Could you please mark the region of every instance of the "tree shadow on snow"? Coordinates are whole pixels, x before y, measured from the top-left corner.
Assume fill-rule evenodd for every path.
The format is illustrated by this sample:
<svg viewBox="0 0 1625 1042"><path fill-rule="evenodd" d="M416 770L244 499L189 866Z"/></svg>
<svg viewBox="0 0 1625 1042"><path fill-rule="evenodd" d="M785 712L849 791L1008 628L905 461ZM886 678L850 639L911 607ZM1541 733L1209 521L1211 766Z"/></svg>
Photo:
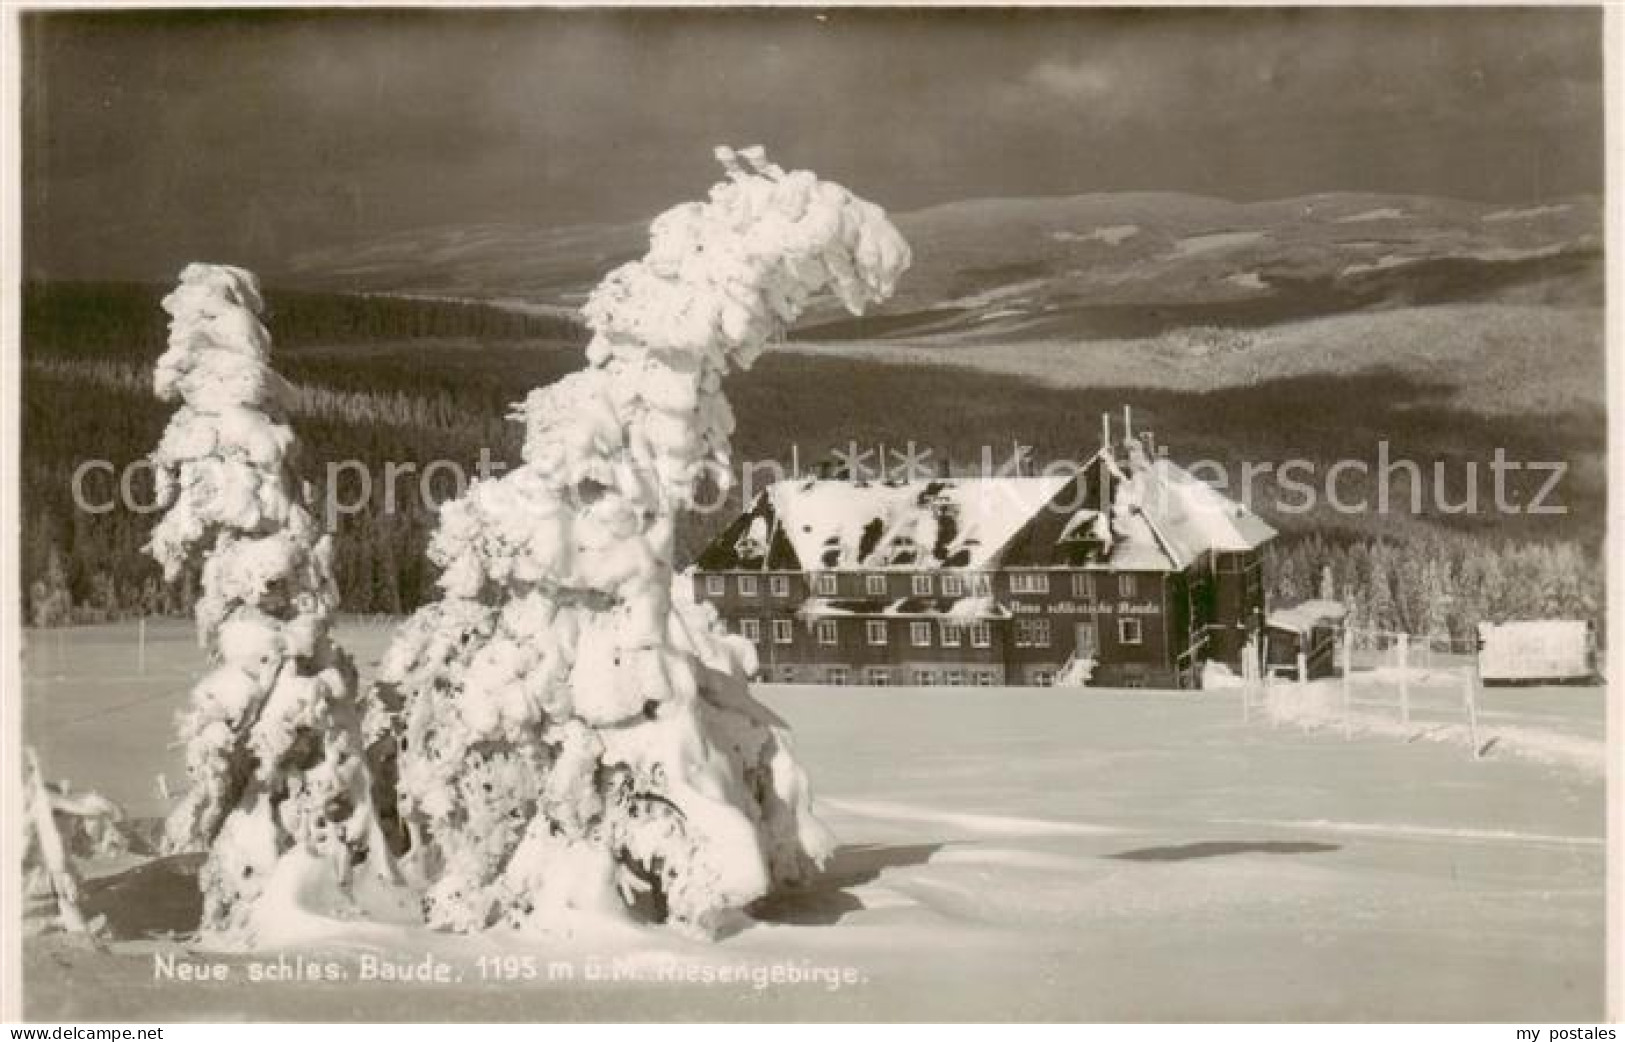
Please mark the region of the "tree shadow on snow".
<svg viewBox="0 0 1625 1042"><path fill-rule="evenodd" d="M850 913L864 909L862 901L848 890L878 879L888 869L926 864L945 845L939 843L904 845L851 845L838 848L823 872L804 885L776 892L754 902L746 911L757 922L790 925L833 925Z"/></svg>
<svg viewBox="0 0 1625 1042"><path fill-rule="evenodd" d="M1112 859L1138 861L1170 862L1253 853L1280 854L1308 854L1332 852L1341 849L1341 845L1306 841L1203 841L1180 845L1141 848L1108 855Z"/></svg>

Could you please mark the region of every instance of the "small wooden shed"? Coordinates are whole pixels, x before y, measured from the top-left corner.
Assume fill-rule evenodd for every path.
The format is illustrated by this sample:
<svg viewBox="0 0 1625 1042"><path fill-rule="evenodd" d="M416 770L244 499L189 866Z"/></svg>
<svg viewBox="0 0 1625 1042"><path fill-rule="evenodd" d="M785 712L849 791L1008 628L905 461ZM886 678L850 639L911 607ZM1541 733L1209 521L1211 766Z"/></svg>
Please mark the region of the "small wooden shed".
<svg viewBox="0 0 1625 1042"><path fill-rule="evenodd" d="M1336 671L1337 641L1343 629L1346 609L1342 603L1326 600L1309 600L1288 608L1271 611L1265 619L1263 653L1265 674L1305 680L1333 675Z"/></svg>

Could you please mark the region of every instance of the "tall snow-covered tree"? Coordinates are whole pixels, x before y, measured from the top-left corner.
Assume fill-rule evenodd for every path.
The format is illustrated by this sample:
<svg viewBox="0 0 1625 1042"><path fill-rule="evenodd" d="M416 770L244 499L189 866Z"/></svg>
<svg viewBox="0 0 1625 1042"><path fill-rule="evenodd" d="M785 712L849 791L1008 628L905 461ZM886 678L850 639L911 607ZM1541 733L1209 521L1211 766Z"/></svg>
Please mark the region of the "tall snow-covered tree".
<svg viewBox="0 0 1625 1042"><path fill-rule="evenodd" d="M396 872L373 809L353 662L329 633L338 598L331 570L331 543L312 516L310 487L297 473L297 441L285 418L287 386L268 366L271 338L259 319L263 304L256 278L240 268L193 263L162 304L171 317L168 351L158 360L153 388L161 400L180 403L151 459L165 512L146 548L170 581L201 562L201 593L194 608L200 642L214 666L197 684L179 723L190 788L166 824L166 843L171 850L203 850L204 930L252 943L262 930L260 907L272 890L330 894L341 916L367 880L391 883Z"/></svg>
<svg viewBox="0 0 1625 1042"><path fill-rule="evenodd" d="M785 724L750 695L746 681L756 666L753 646L725 631L673 571L674 524L706 473L725 481L734 420L721 386L729 370L748 367L825 288L853 312L889 295L909 260L909 248L879 208L806 171L784 172L756 150L717 150L728 176L705 201L678 206L653 221L648 254L608 274L583 309L592 331L587 368L531 393L515 414L526 426L522 466L498 479L477 482L443 510L430 550L444 595L406 621L380 666L379 702L397 708L400 805L430 923L444 929L473 930L498 925L561 927L583 916L631 917L706 935L776 883L797 880L826 856L831 839L811 812L805 777L790 752Z"/></svg>

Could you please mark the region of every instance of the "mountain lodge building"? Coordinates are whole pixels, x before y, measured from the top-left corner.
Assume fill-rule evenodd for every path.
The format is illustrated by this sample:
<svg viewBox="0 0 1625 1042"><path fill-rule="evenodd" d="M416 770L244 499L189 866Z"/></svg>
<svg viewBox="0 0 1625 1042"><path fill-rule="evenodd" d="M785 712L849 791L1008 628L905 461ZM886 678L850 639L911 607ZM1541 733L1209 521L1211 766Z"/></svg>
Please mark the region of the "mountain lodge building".
<svg viewBox="0 0 1625 1042"><path fill-rule="evenodd" d="M763 681L881 686L1092 684L1102 686L1189 688L1198 686L1203 661L1216 660L1239 672L1242 647L1264 623L1260 548L1276 534L1262 519L1130 436L1113 446L1107 426L1101 450L1066 475L947 478L892 482L823 477L786 479L769 486L701 553L692 572L696 596L716 608L729 630L755 643Z"/></svg>

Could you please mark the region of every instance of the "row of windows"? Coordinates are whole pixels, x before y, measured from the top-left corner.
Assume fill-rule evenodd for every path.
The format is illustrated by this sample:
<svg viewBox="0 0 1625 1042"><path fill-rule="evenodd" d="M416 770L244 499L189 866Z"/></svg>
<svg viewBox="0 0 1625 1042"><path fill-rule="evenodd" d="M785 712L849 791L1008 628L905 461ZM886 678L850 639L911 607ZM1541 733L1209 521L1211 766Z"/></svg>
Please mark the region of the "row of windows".
<svg viewBox="0 0 1625 1042"><path fill-rule="evenodd" d="M940 593L946 597L964 596L968 590L972 595L991 596L991 581L988 575L942 574L940 578ZM1009 592L1017 594L1047 594L1050 590L1050 574L1043 572L1011 572L1008 577ZM1096 574L1084 572L1071 574L1072 596L1093 599L1097 594ZM815 579L815 590L819 596L837 596L839 591L838 576L833 573L819 573ZM937 577L922 574L911 576L911 591L916 596L933 596ZM1117 595L1124 598L1138 596L1137 575L1121 572L1116 577ZM865 575L866 595L885 596L889 591L888 576L881 574ZM736 576L738 592L741 596L758 596L761 589L759 576L746 574ZM769 575L767 579L770 594L775 597L787 597L791 594L788 575ZM726 575L706 575L706 593L710 596L723 596L726 591Z"/></svg>
<svg viewBox="0 0 1625 1042"><path fill-rule="evenodd" d="M940 670L916 667L906 673L906 677L913 686L926 687L943 685L950 686L995 686L998 682L998 674L990 670L969 670L954 668ZM889 686L892 678L891 667L872 666L864 668L862 675L865 683L871 686ZM844 686L850 683L851 671L845 666L830 666L823 671L821 680L831 685ZM776 681L787 684L794 683L801 677L796 665L780 665L776 672ZM1031 675L1033 685L1043 687L1053 686L1055 675L1053 670L1035 670Z"/></svg>
<svg viewBox="0 0 1625 1042"><path fill-rule="evenodd" d="M934 636L941 647L960 647L964 645L967 628L971 647L987 648L992 646L992 631L989 622L973 621L968 626L957 622L914 621L909 623L909 642L912 647L925 648L933 646ZM889 643L890 627L888 620L870 619L865 622L865 641L872 646L885 646ZM818 625L819 644L833 646L839 643L837 620L821 620Z"/></svg>
<svg viewBox="0 0 1625 1042"><path fill-rule="evenodd" d="M963 647L967 628L972 648L989 648L992 643L991 625L983 621L972 622L968 626L955 622L911 621L909 625L909 642L912 647L925 648L933 646L933 637L943 648ZM1015 646L1045 648L1051 646L1051 630L1050 619L1016 619L1015 630ZM1119 644L1139 645L1143 639L1143 627L1140 618L1122 617L1117 620ZM890 629L888 620L865 619L865 636L870 646L885 646L889 643ZM840 641L839 620L824 619L818 621L815 628L818 644L825 646L838 646ZM793 622L788 619L772 619L770 625L774 644L793 644ZM760 642L762 638L760 619L742 617L739 621L739 633L751 642Z"/></svg>
<svg viewBox="0 0 1625 1042"><path fill-rule="evenodd" d="M986 687L996 686L999 677L994 671L950 669L941 672L925 669L915 669L906 677L915 686L937 686L939 682L948 686L964 686L968 684ZM871 666L864 669L862 675L864 683L869 686L886 687L892 683L892 671L889 667ZM836 687L850 684L850 672L845 666L830 666L825 673L825 682Z"/></svg>
<svg viewBox="0 0 1625 1042"><path fill-rule="evenodd" d="M1011 593L1024 594L1048 594L1050 590L1050 574L1043 572L1012 572L1009 576L1009 588ZM1071 573L1071 592L1073 596L1092 600L1098 595L1097 574L1089 572ZM1117 573L1116 578L1117 596L1124 598L1138 597L1138 586L1137 575L1130 573Z"/></svg>
<svg viewBox="0 0 1625 1042"><path fill-rule="evenodd" d="M791 644L793 640L792 620L786 619L773 619L771 625L773 642L777 644ZM740 634L753 642L761 642L761 628L759 619L744 618L739 621Z"/></svg>
<svg viewBox="0 0 1625 1042"><path fill-rule="evenodd" d="M738 575L737 579L738 591L741 596L756 596L760 593L759 577L755 575ZM790 593L789 577L785 575L768 575L770 594L776 597L788 597ZM726 591L726 575L707 575L705 579L706 585L706 595L711 596L722 596Z"/></svg>
<svg viewBox="0 0 1625 1042"><path fill-rule="evenodd" d="M968 591L974 595L991 596L991 578L983 574L942 574L940 578L940 594L945 597L962 597ZM928 574L915 574L910 577L911 594L915 596L932 596L937 590L938 577ZM886 596L890 593L889 576L882 574L870 574L865 576L865 593L871 596ZM820 596L837 596L839 588L838 575L831 573L821 573L816 577L815 588Z"/></svg>

